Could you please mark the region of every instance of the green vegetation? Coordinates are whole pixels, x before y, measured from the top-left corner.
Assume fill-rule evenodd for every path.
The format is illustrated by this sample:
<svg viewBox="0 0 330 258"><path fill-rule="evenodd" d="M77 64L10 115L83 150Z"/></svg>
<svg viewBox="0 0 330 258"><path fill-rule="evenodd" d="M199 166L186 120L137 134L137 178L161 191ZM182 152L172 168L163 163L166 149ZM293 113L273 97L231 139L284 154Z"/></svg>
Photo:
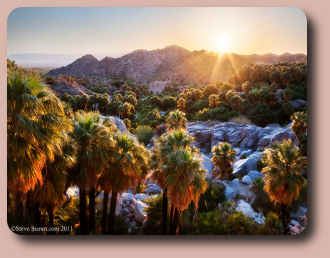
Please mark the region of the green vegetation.
<svg viewBox="0 0 330 258"><path fill-rule="evenodd" d="M190 85L180 91L182 85L175 83L154 96L145 85L139 85L128 78L87 76L83 78L62 75L57 77L44 76L18 67L14 62L7 60L7 144L8 148L7 191L8 225L34 226L68 226L72 230L65 232L46 232L50 234L246 234L288 234L288 213L296 211L299 206L307 203L307 107L294 107L290 101L297 99L307 100L307 63L279 63L270 65L248 64L236 70L226 82L219 81L206 85ZM212 161L215 167L212 180L206 181L200 149L191 146L194 139L185 132L188 121L204 121L208 120L265 126L270 123L288 124L292 120L291 129L299 140L298 148L290 141L283 141L265 150L266 157L258 163L258 170L264 172L264 178L253 181L253 190L256 195L251 207L265 215L265 222L262 226L231 208L224 195L224 189L218 181L226 179L232 171L232 165L236 158L236 151L226 142L214 146ZM147 231L130 227L124 217L115 215L118 194L133 188L135 194L143 192L146 188L143 181L152 169L152 177L164 191L157 197L148 199L147 219ZM59 81L86 86L86 94L76 95L65 94L58 96L51 90ZM138 138L125 134L106 116L116 116L122 119L127 129ZM79 198L63 196L69 186L78 186ZM149 152L146 147L155 135L154 146Z"/></svg>

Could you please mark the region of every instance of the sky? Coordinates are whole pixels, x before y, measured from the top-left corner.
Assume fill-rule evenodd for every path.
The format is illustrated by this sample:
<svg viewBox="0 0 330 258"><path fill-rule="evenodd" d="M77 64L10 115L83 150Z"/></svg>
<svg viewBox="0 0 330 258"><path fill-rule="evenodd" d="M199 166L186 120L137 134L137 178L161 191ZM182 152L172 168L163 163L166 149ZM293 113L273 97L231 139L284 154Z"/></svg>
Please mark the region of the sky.
<svg viewBox="0 0 330 258"><path fill-rule="evenodd" d="M286 52L307 54L307 20L304 13L296 8L280 7L276 8L272 7L264 8L249 7L245 8L203 7L148 8L144 7L121 8L117 7L101 8L42 8L23 7L12 10L7 21L7 55L13 54L36 53L82 55L88 54L99 55L119 56L140 49L152 50L172 45L178 45L190 50L205 50L217 52L229 52L239 54L263 54L267 53L282 54Z"/></svg>

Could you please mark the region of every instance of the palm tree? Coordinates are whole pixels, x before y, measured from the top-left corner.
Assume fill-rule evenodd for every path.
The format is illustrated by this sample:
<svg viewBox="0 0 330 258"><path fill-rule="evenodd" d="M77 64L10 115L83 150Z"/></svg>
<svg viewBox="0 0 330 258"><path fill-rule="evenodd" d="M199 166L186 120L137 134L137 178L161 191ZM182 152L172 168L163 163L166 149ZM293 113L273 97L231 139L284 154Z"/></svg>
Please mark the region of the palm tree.
<svg viewBox="0 0 330 258"><path fill-rule="evenodd" d="M180 108L178 109L183 111L185 107L186 103L186 100L183 98L179 98L177 102L177 107Z"/></svg>
<svg viewBox="0 0 330 258"><path fill-rule="evenodd" d="M213 94L208 97L209 101L209 105L211 108L215 108L215 107L219 106L220 102L220 100L219 95L215 94Z"/></svg>
<svg viewBox="0 0 330 258"><path fill-rule="evenodd" d="M174 215L170 229L170 234L179 234L179 223L182 211L187 208L192 201L197 209L197 207L199 196L206 191L208 185L204 175L205 171L201 168L202 160L201 156L197 148L189 148L185 149L181 149L168 155L168 163L163 166L166 173L165 185L168 189L168 194L174 211Z"/></svg>
<svg viewBox="0 0 330 258"><path fill-rule="evenodd" d="M293 122L290 127L290 128L298 138L306 132L307 128L307 112L297 112L293 114L290 119L294 121Z"/></svg>
<svg viewBox="0 0 330 258"><path fill-rule="evenodd" d="M46 165L46 169L43 170L44 174L44 179L43 183L40 188L36 192L37 206L39 203L46 208L48 213L49 219L49 227L54 227L54 214L53 216L55 206L62 198L65 189L67 177L67 169L71 168L75 165L76 161L76 144L74 140L68 136L64 140L64 145L61 153L58 153L55 157L53 163L47 160Z"/></svg>
<svg viewBox="0 0 330 258"><path fill-rule="evenodd" d="M187 120L184 113L178 110L177 110L170 112L169 115L166 120L166 124L168 124L170 130L174 130L178 129L185 130L187 126Z"/></svg>
<svg viewBox="0 0 330 258"><path fill-rule="evenodd" d="M23 206L19 204L23 198L22 194L26 194L29 190L33 190L38 184L43 185L44 177L42 172L47 161L53 162L56 154L61 153L63 142L63 138L73 129L71 121L67 119L62 105L59 99L54 95L50 89L41 84L38 76L29 74L26 72L17 74L9 72L7 79L7 181L8 191L16 196L19 206L17 212L22 214L25 210Z"/></svg>
<svg viewBox="0 0 330 258"><path fill-rule="evenodd" d="M135 185L143 179L147 174L149 172L148 155L147 151L143 145L139 144L137 140L126 134L118 134L114 136L114 140L115 144L112 158L110 160L108 169L104 171L103 177L107 185L108 185L106 189L111 189L112 191L109 219L108 230L108 234L114 234L114 226L115 212L118 193L120 193L128 189L131 185Z"/></svg>
<svg viewBox="0 0 330 258"><path fill-rule="evenodd" d="M83 112L79 113L76 113L76 125L73 134L73 138L77 141L78 147L77 164L76 168L75 181L80 189L80 218L81 234L87 234L86 203L86 187L89 187L89 231L92 232L95 228L95 198L96 184L105 162L108 158L108 153L109 147L112 143L112 137L113 133L107 125L108 120L101 121L97 112Z"/></svg>
<svg viewBox="0 0 330 258"><path fill-rule="evenodd" d="M155 143L156 149L155 147L151 159L151 167L154 171L152 175L153 179L157 180L158 183L163 190L163 222L162 220L163 234L166 235L167 233L167 217L168 211L167 188L165 185L165 180L166 176L165 175L166 171L163 170L163 166L168 163L168 156L171 152L176 151L180 149L184 149L189 148L194 138L190 136L179 130L168 133L163 134L162 136L156 139Z"/></svg>
<svg viewBox="0 0 330 258"><path fill-rule="evenodd" d="M234 162L236 158L236 151L232 149L230 144L226 142L221 143L221 142L217 145L212 148L213 156L211 160L214 164L219 170L221 174L218 174L214 172L212 177L218 176L220 178L224 176L228 176L232 171L232 165Z"/></svg>
<svg viewBox="0 0 330 258"><path fill-rule="evenodd" d="M307 165L307 157L300 156L298 148L293 145L291 139L287 141L285 140L281 143L277 143L269 148L265 149L265 158L262 159L265 166L262 170L264 174L265 190L269 195L271 199L275 201L275 203L280 203L282 212L281 216L284 234L289 234L288 207L291 205L292 201L298 198L301 187L306 184L306 179L300 174L304 171L304 166Z"/></svg>

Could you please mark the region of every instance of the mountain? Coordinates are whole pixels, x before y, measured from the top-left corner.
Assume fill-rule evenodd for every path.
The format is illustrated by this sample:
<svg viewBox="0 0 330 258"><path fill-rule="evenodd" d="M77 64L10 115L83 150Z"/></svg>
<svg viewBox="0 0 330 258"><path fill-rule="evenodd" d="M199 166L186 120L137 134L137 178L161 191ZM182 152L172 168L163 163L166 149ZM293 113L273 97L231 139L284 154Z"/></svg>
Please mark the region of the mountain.
<svg viewBox="0 0 330 258"><path fill-rule="evenodd" d="M250 55L224 54L220 56L216 53L203 50L199 51L191 51L178 46L169 46L162 49L158 49L149 51L145 50L136 50L128 54L118 58L114 58L106 57L99 62L93 55L85 55L67 66L52 70L48 74L53 76L57 76L61 74L80 76L96 75L105 76L115 76L132 78L139 82L148 84L158 82L176 82L180 84L186 84L195 83L202 84L217 80L227 80L233 68L236 69L247 63L263 63L267 64L279 62L284 62L307 61L307 56L303 54L292 54L286 53L282 55L269 54L259 55L256 54Z"/></svg>

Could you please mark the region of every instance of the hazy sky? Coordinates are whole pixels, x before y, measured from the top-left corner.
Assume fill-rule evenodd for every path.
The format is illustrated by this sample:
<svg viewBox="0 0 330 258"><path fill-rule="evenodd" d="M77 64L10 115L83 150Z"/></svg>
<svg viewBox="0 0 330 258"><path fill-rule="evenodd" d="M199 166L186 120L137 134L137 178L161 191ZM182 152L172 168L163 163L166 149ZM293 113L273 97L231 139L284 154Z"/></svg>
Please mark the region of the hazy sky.
<svg viewBox="0 0 330 258"><path fill-rule="evenodd" d="M229 8L217 7L207 8L203 7L173 8L141 8L19 8L12 11L8 17L7 54L36 53L61 54L125 54L137 49L151 50L171 45L179 45L190 50L202 50L229 52L240 54L260 54L269 53L282 54L286 52L307 54L307 21L303 12L296 8Z"/></svg>

